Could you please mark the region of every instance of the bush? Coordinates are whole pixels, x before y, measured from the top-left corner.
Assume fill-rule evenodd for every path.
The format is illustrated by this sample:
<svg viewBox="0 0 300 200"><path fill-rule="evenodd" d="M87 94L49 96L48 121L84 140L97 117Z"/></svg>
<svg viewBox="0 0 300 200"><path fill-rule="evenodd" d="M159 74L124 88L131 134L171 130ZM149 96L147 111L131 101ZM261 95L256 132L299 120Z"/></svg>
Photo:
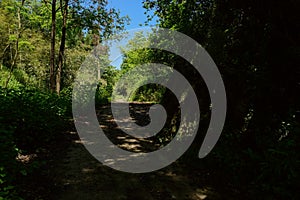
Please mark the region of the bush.
<svg viewBox="0 0 300 200"><path fill-rule="evenodd" d="M55 94L43 92L39 91L39 90L21 87L13 89L4 89L0 87L0 133L0 148L1 152L0 165L0 199L18 199L16 183L17 176L22 176L32 172L41 165L37 164L25 168L25 166L18 162L16 158L18 154L38 154L46 149L50 149L51 145L59 138L61 133L65 128L66 120L69 116L71 112L70 102L70 98L67 94L59 96Z"/></svg>
<svg viewBox="0 0 300 200"><path fill-rule="evenodd" d="M229 134L228 130L223 133L218 144L208 159L209 166L218 166L215 168L223 178L223 182L229 182L241 190L247 192L247 196L251 199L257 199L258 195L262 199L299 199L298 190L299 170L300 166L299 143L299 123L294 119L289 119L289 123L285 123L285 126L277 126L281 128L273 129L272 135L270 133L270 129L266 129L266 132L260 129L255 132L260 135L256 137L255 145L246 147L242 140L242 133ZM277 132L282 136L278 137Z"/></svg>
<svg viewBox="0 0 300 200"><path fill-rule="evenodd" d="M0 123L0 133L1 131L0 140L0 150L1 154L0 161L0 199L17 199L19 198L17 194L16 188L13 186L16 178L20 173L22 170L21 166L19 164L16 160L17 155L18 153L18 149L17 149L13 139L13 129L11 126L9 129L5 128Z"/></svg>

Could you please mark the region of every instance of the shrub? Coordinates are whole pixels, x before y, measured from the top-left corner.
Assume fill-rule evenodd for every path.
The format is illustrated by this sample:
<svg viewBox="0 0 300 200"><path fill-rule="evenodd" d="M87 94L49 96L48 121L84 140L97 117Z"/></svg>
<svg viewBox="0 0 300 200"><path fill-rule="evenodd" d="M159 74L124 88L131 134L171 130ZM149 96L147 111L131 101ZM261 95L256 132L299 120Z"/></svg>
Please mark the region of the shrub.
<svg viewBox="0 0 300 200"><path fill-rule="evenodd" d="M70 114L70 98L68 93L58 96L55 94L43 92L33 89L21 87L13 89L4 89L0 87L0 143L1 158L0 159L0 199L18 199L16 183L17 177L25 175L32 172L42 165L38 163L26 167L17 161L16 158L18 154L39 154L42 150L49 149L60 136L61 132L65 129L66 121Z"/></svg>

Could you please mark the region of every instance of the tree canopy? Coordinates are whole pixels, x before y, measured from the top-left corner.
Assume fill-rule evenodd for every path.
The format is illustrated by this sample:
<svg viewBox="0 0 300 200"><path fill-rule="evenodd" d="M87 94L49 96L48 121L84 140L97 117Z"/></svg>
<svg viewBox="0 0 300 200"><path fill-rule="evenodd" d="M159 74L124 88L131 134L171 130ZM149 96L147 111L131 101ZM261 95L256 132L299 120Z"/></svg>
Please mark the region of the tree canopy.
<svg viewBox="0 0 300 200"><path fill-rule="evenodd" d="M160 85L150 84L138 88L131 97L132 102L147 102L145 109L135 113L142 121L141 125L149 123L148 107L156 103L163 104L169 117L162 131L156 136L137 142L137 138L120 135L114 126L111 113L106 111L110 104L113 90L120 77L140 65L151 63L159 63L167 65L181 73L191 84L199 100L201 119L197 136L192 145L179 161L173 164L173 168L180 166L180 170L166 169L165 177L156 180L157 176L161 176L165 171L134 176L142 183L152 180L157 187L144 189L155 199L175 199L174 195L166 189L165 193L153 194L159 187L158 180L164 180L168 186L171 176L179 185L190 185L194 189L200 185L213 186L225 194L225 190L237 199L298 199L300 159L299 154L300 134L300 81L300 11L300 1L294 0L279 1L279 0L250 1L227 0L143 0L143 5L150 22L154 15L158 17L158 27L179 31L191 37L205 48L217 65L225 85L228 107L226 122L220 139L210 154L203 159L198 159L198 152L209 124L212 106L204 80L188 62L179 56L166 51L148 48L159 36L155 34L150 35L136 34L121 51L123 55L123 61L119 68L111 66L109 58L109 49L103 42L112 35L124 31L129 16L124 16L117 10L108 6L110 2L105 0L6 0L0 0L0 153L0 199L47 199L47 186L55 188L60 186L48 182L53 162L54 155L64 154L67 150L61 147L69 142L74 146L79 145L72 114L72 90L76 73L86 58L94 50L102 53L97 59L101 62L97 71L97 89L95 95L95 109L99 118L105 118L105 127L109 135L132 142L132 146L151 143L148 152L162 148L173 140L180 123L180 106L172 91ZM143 82L145 77L152 78L148 70L124 81L117 94L128 93L131 81ZM138 197L132 190L131 185L127 183L126 196L116 195L123 199L134 199ZM120 179L99 167L103 177L113 177L113 184L119 183ZM34 188L45 181L46 187L40 191ZM183 171L193 178L182 178ZM91 172L90 168L83 168L82 173ZM99 190L101 184L94 184L95 190ZM105 185L103 190L114 185ZM188 127L183 134L189 134ZM146 116L141 117L144 111Z"/></svg>

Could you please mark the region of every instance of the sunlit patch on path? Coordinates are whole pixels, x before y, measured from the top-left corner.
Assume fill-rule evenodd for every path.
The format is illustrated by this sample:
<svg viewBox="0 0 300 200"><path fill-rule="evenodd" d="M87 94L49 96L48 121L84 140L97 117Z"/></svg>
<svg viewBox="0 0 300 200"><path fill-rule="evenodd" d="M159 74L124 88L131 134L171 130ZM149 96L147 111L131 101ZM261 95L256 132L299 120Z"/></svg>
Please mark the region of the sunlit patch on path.
<svg viewBox="0 0 300 200"><path fill-rule="evenodd" d="M187 166L177 161L168 167L158 171L145 174L133 174L117 171L103 165L91 155L84 147L76 132L69 132L72 139L72 143L68 148L64 149L60 160L57 160L50 172L54 185L53 196L48 199L73 200L135 200L161 200L176 199L183 200L222 199L216 190L212 187L205 183L205 172L196 173L186 168ZM103 128L106 135L113 143L126 150L139 153L140 152L154 151L160 146L150 139L138 139L124 133L119 129L114 121L110 110L110 106L102 106L96 110L99 122L99 126ZM132 117L141 125L149 123L147 115L148 110L150 104L132 104L130 108L133 112Z"/></svg>

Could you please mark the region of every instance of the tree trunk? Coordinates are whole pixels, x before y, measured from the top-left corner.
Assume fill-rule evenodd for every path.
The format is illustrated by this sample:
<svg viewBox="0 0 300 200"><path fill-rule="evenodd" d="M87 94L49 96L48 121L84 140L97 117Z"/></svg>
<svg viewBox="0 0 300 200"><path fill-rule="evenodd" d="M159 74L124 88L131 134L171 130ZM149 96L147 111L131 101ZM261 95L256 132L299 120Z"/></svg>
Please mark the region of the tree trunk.
<svg viewBox="0 0 300 200"><path fill-rule="evenodd" d="M12 76L13 71L16 64L18 55L19 53L18 49L19 47L19 43L21 32L22 25L21 20L21 9L19 6L18 9L17 14L18 18L18 22L17 37L15 47L15 53L13 57L12 58L10 69L9 75L5 83L4 89L5 88L7 88L10 80ZM24 1L22 1L22 5L21 6L25 5L24 4Z"/></svg>
<svg viewBox="0 0 300 200"><path fill-rule="evenodd" d="M61 78L62 68L64 61L65 46L66 36L67 17L68 15L68 4L69 0L65 0L65 4L63 7L63 0L60 0L62 14L63 18L62 33L60 46L58 62L58 66L56 76L56 90L57 94L59 94L61 89Z"/></svg>
<svg viewBox="0 0 300 200"><path fill-rule="evenodd" d="M52 23L51 38L51 42L50 59L50 89L53 93L55 90L55 71L54 73L55 65L55 44L56 26L56 0L52 0Z"/></svg>

